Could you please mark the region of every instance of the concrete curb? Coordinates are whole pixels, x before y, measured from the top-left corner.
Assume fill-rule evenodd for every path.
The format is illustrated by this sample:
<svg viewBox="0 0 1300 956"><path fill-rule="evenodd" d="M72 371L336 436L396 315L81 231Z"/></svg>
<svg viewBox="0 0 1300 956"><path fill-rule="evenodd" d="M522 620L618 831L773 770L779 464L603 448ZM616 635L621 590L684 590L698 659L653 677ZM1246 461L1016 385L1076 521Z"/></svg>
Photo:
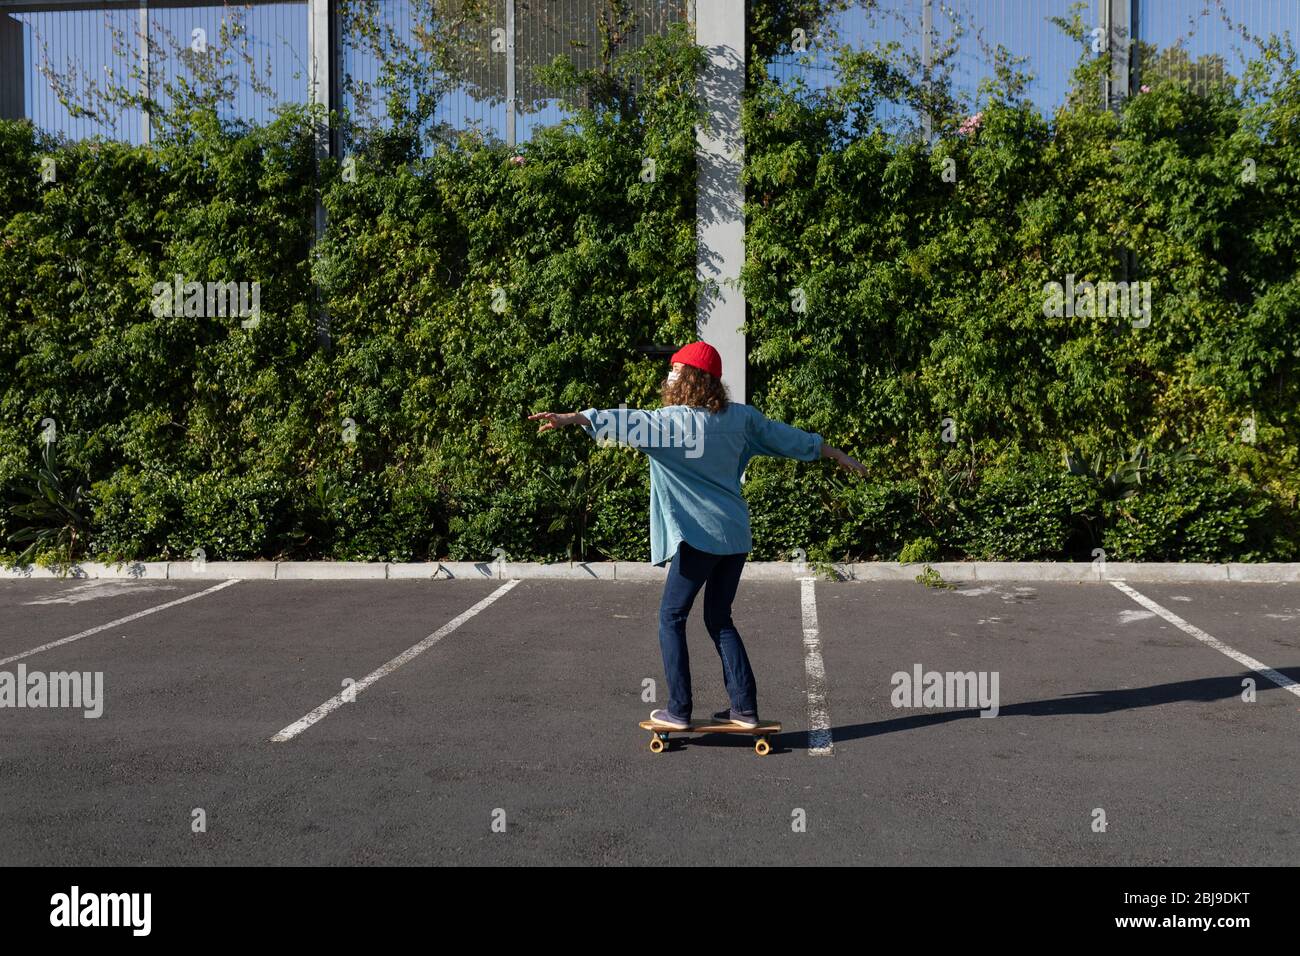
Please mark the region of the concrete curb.
<svg viewBox="0 0 1300 956"><path fill-rule="evenodd" d="M74 565L68 574L34 566L15 569L0 568L0 580L103 580L162 579L204 581L237 578L245 580L476 580L535 579L629 581L664 581L667 569L636 562L541 563L508 561L400 563L356 562L207 562L201 565L185 562L86 563ZM889 561L831 565L833 578L843 581L913 581L928 566L949 582L1059 582L1090 583L1113 580L1146 583L1234 582L1239 583L1300 583L1300 563L1248 564L1134 563L1108 562L1103 566L1085 562L947 562L900 564ZM744 579L759 581L788 581L819 576L812 566L787 562L748 562Z"/></svg>
<svg viewBox="0 0 1300 956"><path fill-rule="evenodd" d="M215 580L237 578L243 580L273 580L277 576L278 564L271 562L204 562L198 565L192 562L170 562L167 567L167 575L168 579L187 580Z"/></svg>
<svg viewBox="0 0 1300 956"><path fill-rule="evenodd" d="M667 567L656 567L648 563L616 562L614 566L614 579L621 581L647 581L662 582L666 580L667 574Z"/></svg>
<svg viewBox="0 0 1300 956"><path fill-rule="evenodd" d="M138 579L164 579L168 577L168 562L135 562L110 565L89 562L72 566L67 574L33 565L11 569L0 567L0 581L9 580L97 579L102 578L123 580Z"/></svg>
<svg viewBox="0 0 1300 956"><path fill-rule="evenodd" d="M1257 565L1230 563L1225 566L1230 580L1241 582L1258 582L1267 583L1290 582L1300 582L1300 564L1265 564Z"/></svg>
<svg viewBox="0 0 1300 956"><path fill-rule="evenodd" d="M388 578L398 580L420 580L485 579L493 579L499 576L497 568L490 562L449 562L445 563L427 562L425 563L396 563L387 565Z"/></svg>
<svg viewBox="0 0 1300 956"><path fill-rule="evenodd" d="M278 580L381 580L387 578L387 565L382 563L318 562L287 562L275 564L274 578Z"/></svg>

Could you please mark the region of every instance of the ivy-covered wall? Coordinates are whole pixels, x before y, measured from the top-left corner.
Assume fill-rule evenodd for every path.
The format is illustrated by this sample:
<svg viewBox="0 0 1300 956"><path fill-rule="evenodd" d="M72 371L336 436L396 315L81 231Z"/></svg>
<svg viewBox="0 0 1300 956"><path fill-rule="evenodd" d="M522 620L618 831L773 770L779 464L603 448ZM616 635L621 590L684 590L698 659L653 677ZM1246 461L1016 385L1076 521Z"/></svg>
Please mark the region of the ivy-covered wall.
<svg viewBox="0 0 1300 956"><path fill-rule="evenodd" d="M1300 75L1290 52L1274 46L1237 85L1206 90L1155 80L1114 113L1098 108L1094 92L1104 60L1087 56L1086 36L1075 23L1084 52L1071 104L1045 118L1015 95L1014 84L991 85L977 113L936 115L937 143L887 134L871 120L878 102L907 84L889 58L873 51L843 57L839 85L818 94L760 81L747 103L747 240L753 401L767 412L821 432L861 457L875 479L858 486L819 470L787 467L764 470L748 488L771 550L783 542L828 556L968 557L978 559L1088 558L1098 548L1122 560L1297 559L1300 419ZM1129 311L1100 300L1101 283L1126 281L1143 292ZM825 515L782 503L825 501Z"/></svg>
<svg viewBox="0 0 1300 956"><path fill-rule="evenodd" d="M0 122L0 550L7 556L101 560L183 558L484 559L647 559L647 462L631 451L601 450L576 430L537 437L530 411L654 404L665 366L639 349L695 337L695 47L680 29L629 58L638 93L604 75L556 67L550 80L585 92L573 123L542 131L516 152L463 137L426 151L399 127L351 138L353 153L316 169L313 114L292 109L266 128L228 127L202 108L169 125L152 148L48 141L25 123ZM1036 114L1010 84L991 85L975 116L934 99L935 145L876 125L873 107L900 90L899 72L881 53L845 57L838 84L820 93L776 86L754 69L745 107L750 400L767 414L819 432L869 466L865 481L820 464L756 461L747 473L757 559L806 552L810 559L1088 559L1101 547L1112 560L1299 560L1300 74L1267 62L1236 86L1205 91L1159 82L1112 114L1081 96L1050 117ZM1051 305L1050 286L1111 281L1150 282L1150 312L1113 315ZM212 314L205 295L160 310L157 288L179 281L258 283L258 314ZM755 59L776 50L789 11L756 22ZM329 220L323 240L312 242L318 185ZM1084 62L1079 89L1096 79Z"/></svg>

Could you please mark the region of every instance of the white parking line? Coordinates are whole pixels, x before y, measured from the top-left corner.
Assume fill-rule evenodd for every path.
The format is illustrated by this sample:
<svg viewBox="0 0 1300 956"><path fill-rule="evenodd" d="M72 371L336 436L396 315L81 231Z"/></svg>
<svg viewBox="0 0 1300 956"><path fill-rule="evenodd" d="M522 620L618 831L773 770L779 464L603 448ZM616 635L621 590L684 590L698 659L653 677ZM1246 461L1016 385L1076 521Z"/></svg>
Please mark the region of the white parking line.
<svg viewBox="0 0 1300 956"><path fill-rule="evenodd" d="M230 579L210 588L118 619L110 622L46 644L0 660L1 666L29 657L44 651L88 637L101 632L119 627L147 616L188 602L216 592L238 583L240 579Z"/></svg>
<svg viewBox="0 0 1300 956"><path fill-rule="evenodd" d="M809 755L833 755L833 741L826 692L826 674L822 656L815 597L815 578L801 578L801 599L803 623L803 641L807 682L807 709L809 729Z"/></svg>
<svg viewBox="0 0 1300 956"><path fill-rule="evenodd" d="M1300 697L1300 684L1283 674L1267 666L1261 662L1232 648L1153 601L1121 581L1111 581L1112 585L1149 610L1162 617L1185 632L1251 670L1262 675L1283 689Z"/></svg>
<svg viewBox="0 0 1300 956"><path fill-rule="evenodd" d="M357 695L375 682L393 672L429 648L487 607L519 583L521 578L508 581L485 598L434 632L343 691L328 700L303 717L286 727L271 738L271 742L285 742L300 734L346 702L345 694L354 701Z"/></svg>

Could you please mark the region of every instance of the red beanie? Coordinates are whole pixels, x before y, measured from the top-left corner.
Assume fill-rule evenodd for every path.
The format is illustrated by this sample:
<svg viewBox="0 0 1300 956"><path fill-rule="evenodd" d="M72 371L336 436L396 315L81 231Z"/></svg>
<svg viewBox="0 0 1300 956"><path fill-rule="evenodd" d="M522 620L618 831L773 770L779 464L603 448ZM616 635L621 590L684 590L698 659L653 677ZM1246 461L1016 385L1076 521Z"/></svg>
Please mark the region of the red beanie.
<svg viewBox="0 0 1300 956"><path fill-rule="evenodd" d="M700 369L719 379L722 375L722 367L720 354L711 346L704 342L695 342L681 348L670 359L670 363L679 363Z"/></svg>

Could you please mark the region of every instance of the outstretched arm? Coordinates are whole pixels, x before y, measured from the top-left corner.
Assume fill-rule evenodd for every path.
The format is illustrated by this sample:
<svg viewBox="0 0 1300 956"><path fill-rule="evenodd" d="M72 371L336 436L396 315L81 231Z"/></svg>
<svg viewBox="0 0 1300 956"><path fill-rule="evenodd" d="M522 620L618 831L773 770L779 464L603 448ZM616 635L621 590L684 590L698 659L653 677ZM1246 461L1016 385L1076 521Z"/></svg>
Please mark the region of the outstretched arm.
<svg viewBox="0 0 1300 956"><path fill-rule="evenodd" d="M539 434L552 429L575 425L590 427L590 421L581 412L569 413L540 412L529 416L528 420L541 420L542 424L539 428Z"/></svg>
<svg viewBox="0 0 1300 956"><path fill-rule="evenodd" d="M587 408L580 412L570 413L542 412L529 416L530 420L542 420L539 432L569 425L579 425L592 438L602 445L616 444L635 449L651 456L660 454L662 450L672 447L671 436L665 434L666 425L662 417L662 410L640 410L620 406L612 409Z"/></svg>
<svg viewBox="0 0 1300 956"><path fill-rule="evenodd" d="M864 466L838 449L825 443L819 434L804 431L781 422L770 419L751 407L748 428L748 449L751 454L790 458L798 460L811 461L820 458L830 458L845 468L858 474L866 474Z"/></svg>

